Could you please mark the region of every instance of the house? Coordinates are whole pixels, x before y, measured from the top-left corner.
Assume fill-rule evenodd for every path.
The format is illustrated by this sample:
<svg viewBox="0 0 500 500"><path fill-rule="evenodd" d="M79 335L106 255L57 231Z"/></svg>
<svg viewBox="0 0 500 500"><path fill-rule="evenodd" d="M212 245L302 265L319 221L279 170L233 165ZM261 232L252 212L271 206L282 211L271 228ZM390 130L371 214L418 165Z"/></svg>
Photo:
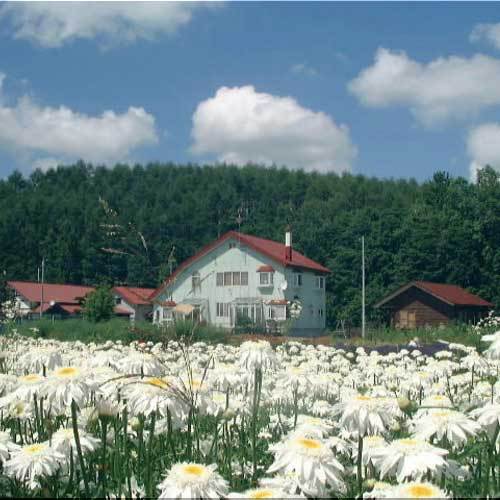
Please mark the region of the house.
<svg viewBox="0 0 500 500"><path fill-rule="evenodd" d="M229 231L182 263L150 297L153 302L153 321L157 324L168 323L177 317L188 317L225 328L232 329L243 321L250 328L264 328L268 331L283 326L285 320L290 317L290 305L299 303L302 307L300 316L294 321L290 334L297 336L308 336L319 335L325 328L325 282L329 269L292 249L292 236L290 230L285 234L285 244L234 231Z"/></svg>
<svg viewBox="0 0 500 500"><path fill-rule="evenodd" d="M147 319L151 316L152 308L152 304L149 298L155 291L155 289L123 286L116 286L112 289L115 299L116 309L119 309L129 316L132 321L143 321Z"/></svg>
<svg viewBox="0 0 500 500"><path fill-rule="evenodd" d="M410 329L430 326L435 327L443 326L453 321L475 323L489 311L494 305L456 285L445 284L422 281L414 281L405 285L375 304L375 308L381 308L389 310L391 326L400 329Z"/></svg>
<svg viewBox="0 0 500 500"><path fill-rule="evenodd" d="M8 281L7 286L13 291L17 305L18 313L21 317L31 317L40 315L40 309L43 314L62 317L79 315L81 313L82 305L86 295L95 289L87 286L56 284L21 281Z"/></svg>

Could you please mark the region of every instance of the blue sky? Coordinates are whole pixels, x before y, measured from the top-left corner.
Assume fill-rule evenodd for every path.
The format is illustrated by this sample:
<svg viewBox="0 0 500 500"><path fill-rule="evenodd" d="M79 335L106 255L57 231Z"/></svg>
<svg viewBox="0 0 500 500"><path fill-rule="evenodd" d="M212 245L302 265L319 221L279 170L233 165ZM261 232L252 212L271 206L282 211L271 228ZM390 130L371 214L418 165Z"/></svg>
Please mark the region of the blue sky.
<svg viewBox="0 0 500 500"><path fill-rule="evenodd" d="M371 176L426 179L439 169L470 178L476 168L487 162L500 169L500 7L495 3L297 3L146 4L102 5L0 4L0 178L8 175L16 168L27 174L36 168L83 159L97 163L166 161L206 163L220 161L276 163L309 170L363 173Z"/></svg>

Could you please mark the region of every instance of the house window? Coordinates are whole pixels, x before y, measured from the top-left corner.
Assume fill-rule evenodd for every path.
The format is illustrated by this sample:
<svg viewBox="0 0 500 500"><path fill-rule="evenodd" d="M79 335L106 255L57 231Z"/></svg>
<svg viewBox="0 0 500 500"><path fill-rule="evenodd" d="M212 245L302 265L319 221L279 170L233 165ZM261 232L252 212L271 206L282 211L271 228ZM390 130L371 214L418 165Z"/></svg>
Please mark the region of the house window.
<svg viewBox="0 0 500 500"><path fill-rule="evenodd" d="M236 243L232 242L230 242L229 245L229 249L231 249L236 247Z"/></svg>
<svg viewBox="0 0 500 500"><path fill-rule="evenodd" d="M116 296L115 299L115 305L120 305L122 301L121 297L120 296Z"/></svg>
<svg viewBox="0 0 500 500"><path fill-rule="evenodd" d="M267 285L272 285L273 283L273 273L269 272L261 272L259 273L260 277L260 285L266 286Z"/></svg>
<svg viewBox="0 0 500 500"><path fill-rule="evenodd" d="M318 311L318 317L322 318L324 313L322 308L319 308Z"/></svg>
<svg viewBox="0 0 500 500"><path fill-rule="evenodd" d="M241 281L240 276L241 278L240 272L233 272L232 275L232 284L237 286L241 284Z"/></svg>
<svg viewBox="0 0 500 500"><path fill-rule="evenodd" d="M243 286L247 286L248 284L248 272L241 272L241 285Z"/></svg>
<svg viewBox="0 0 500 500"><path fill-rule="evenodd" d="M302 286L302 274L297 273L295 274L294 275L294 285L295 287L299 287Z"/></svg>
<svg viewBox="0 0 500 500"><path fill-rule="evenodd" d="M201 282L200 275L198 271L194 271L192 275L192 288L193 290L200 289L201 287Z"/></svg>
<svg viewBox="0 0 500 500"><path fill-rule="evenodd" d="M217 274L216 272L216 286L223 286L224 282L224 275L222 272L218 272Z"/></svg>
<svg viewBox="0 0 500 500"><path fill-rule="evenodd" d="M232 273L230 272L224 272L224 286L231 286L232 282Z"/></svg>
<svg viewBox="0 0 500 500"><path fill-rule="evenodd" d="M319 289L324 289L325 287L325 278L322 276L316 276L316 287Z"/></svg>
<svg viewBox="0 0 500 500"><path fill-rule="evenodd" d="M229 316L230 304L226 303L216 303L216 316L219 317L227 317Z"/></svg>

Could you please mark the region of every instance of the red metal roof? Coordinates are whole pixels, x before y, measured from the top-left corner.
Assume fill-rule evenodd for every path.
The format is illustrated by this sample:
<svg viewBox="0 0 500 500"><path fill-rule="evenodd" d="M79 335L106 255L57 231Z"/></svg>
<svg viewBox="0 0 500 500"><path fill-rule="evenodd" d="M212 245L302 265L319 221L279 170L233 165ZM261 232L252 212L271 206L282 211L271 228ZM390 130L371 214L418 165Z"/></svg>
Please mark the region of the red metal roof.
<svg viewBox="0 0 500 500"><path fill-rule="evenodd" d="M492 307L493 304L476 295L472 294L460 287L461 286L421 281L415 281L415 286L436 296L437 297L454 305L475 306L483 306Z"/></svg>
<svg viewBox="0 0 500 500"><path fill-rule="evenodd" d="M432 295L440 300L445 302L453 306L457 305L464 306L493 307L493 304L476 295L472 294L461 287L456 285L429 282L425 281L414 281L405 285L375 304L375 307L380 307L389 302L394 298L412 287L416 287L423 291Z"/></svg>
<svg viewBox="0 0 500 500"><path fill-rule="evenodd" d="M218 239L207 245L194 255L183 262L179 266L150 297L150 301L154 299L166 285L173 281L180 273L190 265L229 239L233 239L272 259L286 267L292 267L302 269L306 269L322 273L330 273L329 269L296 251L292 249L292 259L288 261L285 257L285 244L235 231L229 231L223 235Z"/></svg>
<svg viewBox="0 0 500 500"><path fill-rule="evenodd" d="M95 290L93 287L74 285L55 284L43 283L43 299L44 305L49 302L72 304L77 304L89 293ZM8 281L7 284L19 294L30 302L41 303L42 284L37 282L13 281Z"/></svg>
<svg viewBox="0 0 500 500"><path fill-rule="evenodd" d="M117 286L112 289L123 298L127 303L135 305L146 305L150 304L149 298L156 289L148 288L131 287L123 286Z"/></svg>

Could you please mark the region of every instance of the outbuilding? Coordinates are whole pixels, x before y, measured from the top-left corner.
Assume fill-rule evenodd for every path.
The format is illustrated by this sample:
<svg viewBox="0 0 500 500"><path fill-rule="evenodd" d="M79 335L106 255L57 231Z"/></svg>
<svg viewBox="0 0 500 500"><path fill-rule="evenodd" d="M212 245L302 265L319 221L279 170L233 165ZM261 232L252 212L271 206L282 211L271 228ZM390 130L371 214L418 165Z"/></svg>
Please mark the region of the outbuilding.
<svg viewBox="0 0 500 500"><path fill-rule="evenodd" d="M426 327L435 327L444 326L454 321L458 322L475 323L493 308L493 304L457 285L437 283L422 281L412 281L397 290L376 303L374 307L389 310L391 326L397 329L410 329Z"/></svg>

